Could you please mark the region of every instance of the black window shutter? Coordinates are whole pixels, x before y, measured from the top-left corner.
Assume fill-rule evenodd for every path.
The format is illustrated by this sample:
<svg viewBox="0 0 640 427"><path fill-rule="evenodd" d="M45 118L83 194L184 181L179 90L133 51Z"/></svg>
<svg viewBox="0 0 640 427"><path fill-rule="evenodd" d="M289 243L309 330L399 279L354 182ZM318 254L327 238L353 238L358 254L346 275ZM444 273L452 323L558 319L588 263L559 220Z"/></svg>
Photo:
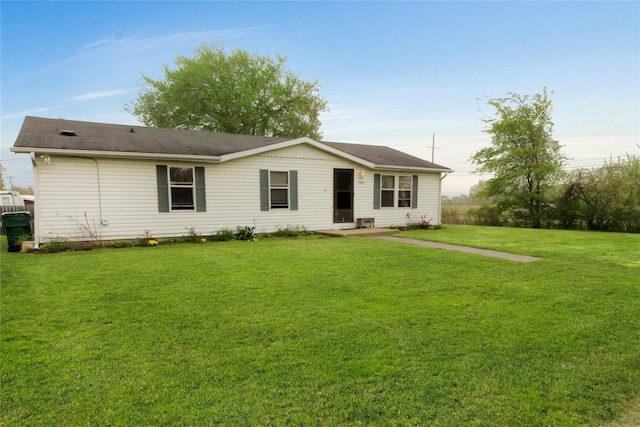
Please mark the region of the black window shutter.
<svg viewBox="0 0 640 427"><path fill-rule="evenodd" d="M380 209L381 203L380 199L381 195L380 193L381 187L381 175L379 174L374 174L374 204L373 208L376 209Z"/></svg>
<svg viewBox="0 0 640 427"><path fill-rule="evenodd" d="M157 179L158 206L158 212L169 212L170 209L169 202L168 173L166 165L156 165Z"/></svg>
<svg viewBox="0 0 640 427"><path fill-rule="evenodd" d="M261 211L268 211L270 206L269 199L269 171L261 168L260 173L260 207Z"/></svg>
<svg viewBox="0 0 640 427"><path fill-rule="evenodd" d="M289 174L290 200L290 210L298 210L298 170L290 170Z"/></svg>
<svg viewBox="0 0 640 427"><path fill-rule="evenodd" d="M196 203L196 212L206 212L206 202L205 179L205 167L195 167L195 181Z"/></svg>
<svg viewBox="0 0 640 427"><path fill-rule="evenodd" d="M413 209L417 209L418 205L418 175L413 175L412 193L410 194L412 195L411 206Z"/></svg>

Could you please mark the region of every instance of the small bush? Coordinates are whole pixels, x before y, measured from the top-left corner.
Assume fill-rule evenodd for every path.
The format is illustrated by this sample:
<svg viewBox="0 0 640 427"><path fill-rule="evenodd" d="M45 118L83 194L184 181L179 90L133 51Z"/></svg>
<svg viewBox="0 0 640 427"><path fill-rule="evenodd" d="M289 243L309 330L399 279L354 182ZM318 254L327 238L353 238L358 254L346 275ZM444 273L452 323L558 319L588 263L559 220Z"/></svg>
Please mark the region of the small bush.
<svg viewBox="0 0 640 427"><path fill-rule="evenodd" d="M425 230L432 229L433 227L429 220L426 219L424 215L419 219L421 220L413 221L409 221L404 229L409 230L417 230L421 229Z"/></svg>
<svg viewBox="0 0 640 427"><path fill-rule="evenodd" d="M191 227L185 227L188 231L187 235L183 236L183 240L184 242L193 243L200 243L204 240L202 234L195 229L197 228L193 226Z"/></svg>
<svg viewBox="0 0 640 427"><path fill-rule="evenodd" d="M210 242L211 241L231 241L236 239L236 236L233 230L229 228L224 228L220 230L214 235L209 237Z"/></svg>
<svg viewBox="0 0 640 427"><path fill-rule="evenodd" d="M77 250L77 244L70 242L63 242L53 241L43 244L41 244L38 249L38 252L43 253L55 253L73 251Z"/></svg>
<svg viewBox="0 0 640 427"><path fill-rule="evenodd" d="M148 231L144 231L141 237L135 239L134 244L134 246L143 247L149 246L149 241L153 240L153 238L150 232Z"/></svg>
<svg viewBox="0 0 640 427"><path fill-rule="evenodd" d="M135 241L125 240L121 240L113 243L113 247L116 248L125 248L137 246Z"/></svg>
<svg viewBox="0 0 640 427"><path fill-rule="evenodd" d="M243 227L239 226L237 227L237 231L234 236L238 239L236 240L251 241L256 240L256 237L254 231L255 231L255 227L249 226L245 226Z"/></svg>
<svg viewBox="0 0 640 427"><path fill-rule="evenodd" d="M303 226L288 226L283 229L279 227L273 234L274 237L291 237L306 236L314 233L310 231Z"/></svg>

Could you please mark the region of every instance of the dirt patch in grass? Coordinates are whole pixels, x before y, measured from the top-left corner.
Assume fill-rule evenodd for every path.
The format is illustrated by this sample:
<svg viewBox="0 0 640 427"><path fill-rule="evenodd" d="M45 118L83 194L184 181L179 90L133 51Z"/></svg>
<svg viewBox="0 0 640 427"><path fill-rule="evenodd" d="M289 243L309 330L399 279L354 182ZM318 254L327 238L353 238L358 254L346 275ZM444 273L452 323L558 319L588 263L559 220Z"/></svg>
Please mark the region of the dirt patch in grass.
<svg viewBox="0 0 640 427"><path fill-rule="evenodd" d="M635 427L640 426L640 398L631 405L630 409L626 412L618 419L606 424L602 427Z"/></svg>

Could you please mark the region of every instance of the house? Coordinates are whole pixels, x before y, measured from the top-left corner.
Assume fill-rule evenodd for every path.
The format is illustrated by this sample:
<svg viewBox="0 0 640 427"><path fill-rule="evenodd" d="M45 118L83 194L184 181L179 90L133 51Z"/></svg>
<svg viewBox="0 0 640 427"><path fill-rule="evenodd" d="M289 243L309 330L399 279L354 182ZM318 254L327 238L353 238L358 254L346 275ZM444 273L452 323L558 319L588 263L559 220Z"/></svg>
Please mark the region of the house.
<svg viewBox="0 0 640 427"><path fill-rule="evenodd" d="M428 220L432 224L440 224L441 181L450 169L388 147L312 140L308 138L267 137L144 127L31 117L26 117L12 151L30 155L34 172L36 245L52 240L108 240L131 239L145 235L160 238L182 236L192 229L204 235L213 234L222 229L253 225L257 232L272 232L280 228L299 226L311 230L356 228L359 219L372 219L376 227L403 225L410 221Z"/></svg>

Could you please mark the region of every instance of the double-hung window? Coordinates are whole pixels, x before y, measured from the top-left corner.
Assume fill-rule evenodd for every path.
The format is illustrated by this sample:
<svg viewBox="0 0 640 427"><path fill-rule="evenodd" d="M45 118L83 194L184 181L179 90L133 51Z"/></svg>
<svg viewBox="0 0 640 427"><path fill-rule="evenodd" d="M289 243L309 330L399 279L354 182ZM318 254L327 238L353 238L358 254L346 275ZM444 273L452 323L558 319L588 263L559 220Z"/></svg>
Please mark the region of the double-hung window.
<svg viewBox="0 0 640 427"><path fill-rule="evenodd" d="M298 170L292 170L286 171L261 169L260 171L260 211L266 211L280 209L288 209L292 211L298 210Z"/></svg>
<svg viewBox="0 0 640 427"><path fill-rule="evenodd" d="M171 210L194 210L194 177L193 168L189 167L169 167L169 176Z"/></svg>
<svg viewBox="0 0 640 427"><path fill-rule="evenodd" d="M270 209L287 209L289 206L289 171L270 171L269 175L270 197Z"/></svg>
<svg viewBox="0 0 640 427"><path fill-rule="evenodd" d="M402 175L398 177L398 190L397 207L411 207L411 203L412 199L411 195L412 191L412 176L402 176Z"/></svg>
<svg viewBox="0 0 640 427"><path fill-rule="evenodd" d="M395 191L395 176L387 175L382 175L381 190L381 207L394 207Z"/></svg>
<svg viewBox="0 0 640 427"><path fill-rule="evenodd" d="M187 211L206 212L205 168L197 166L193 167L178 166L156 165L158 204L158 212Z"/></svg>
<svg viewBox="0 0 640 427"><path fill-rule="evenodd" d="M374 209L387 208L417 208L417 195L418 175L390 175L374 174Z"/></svg>

